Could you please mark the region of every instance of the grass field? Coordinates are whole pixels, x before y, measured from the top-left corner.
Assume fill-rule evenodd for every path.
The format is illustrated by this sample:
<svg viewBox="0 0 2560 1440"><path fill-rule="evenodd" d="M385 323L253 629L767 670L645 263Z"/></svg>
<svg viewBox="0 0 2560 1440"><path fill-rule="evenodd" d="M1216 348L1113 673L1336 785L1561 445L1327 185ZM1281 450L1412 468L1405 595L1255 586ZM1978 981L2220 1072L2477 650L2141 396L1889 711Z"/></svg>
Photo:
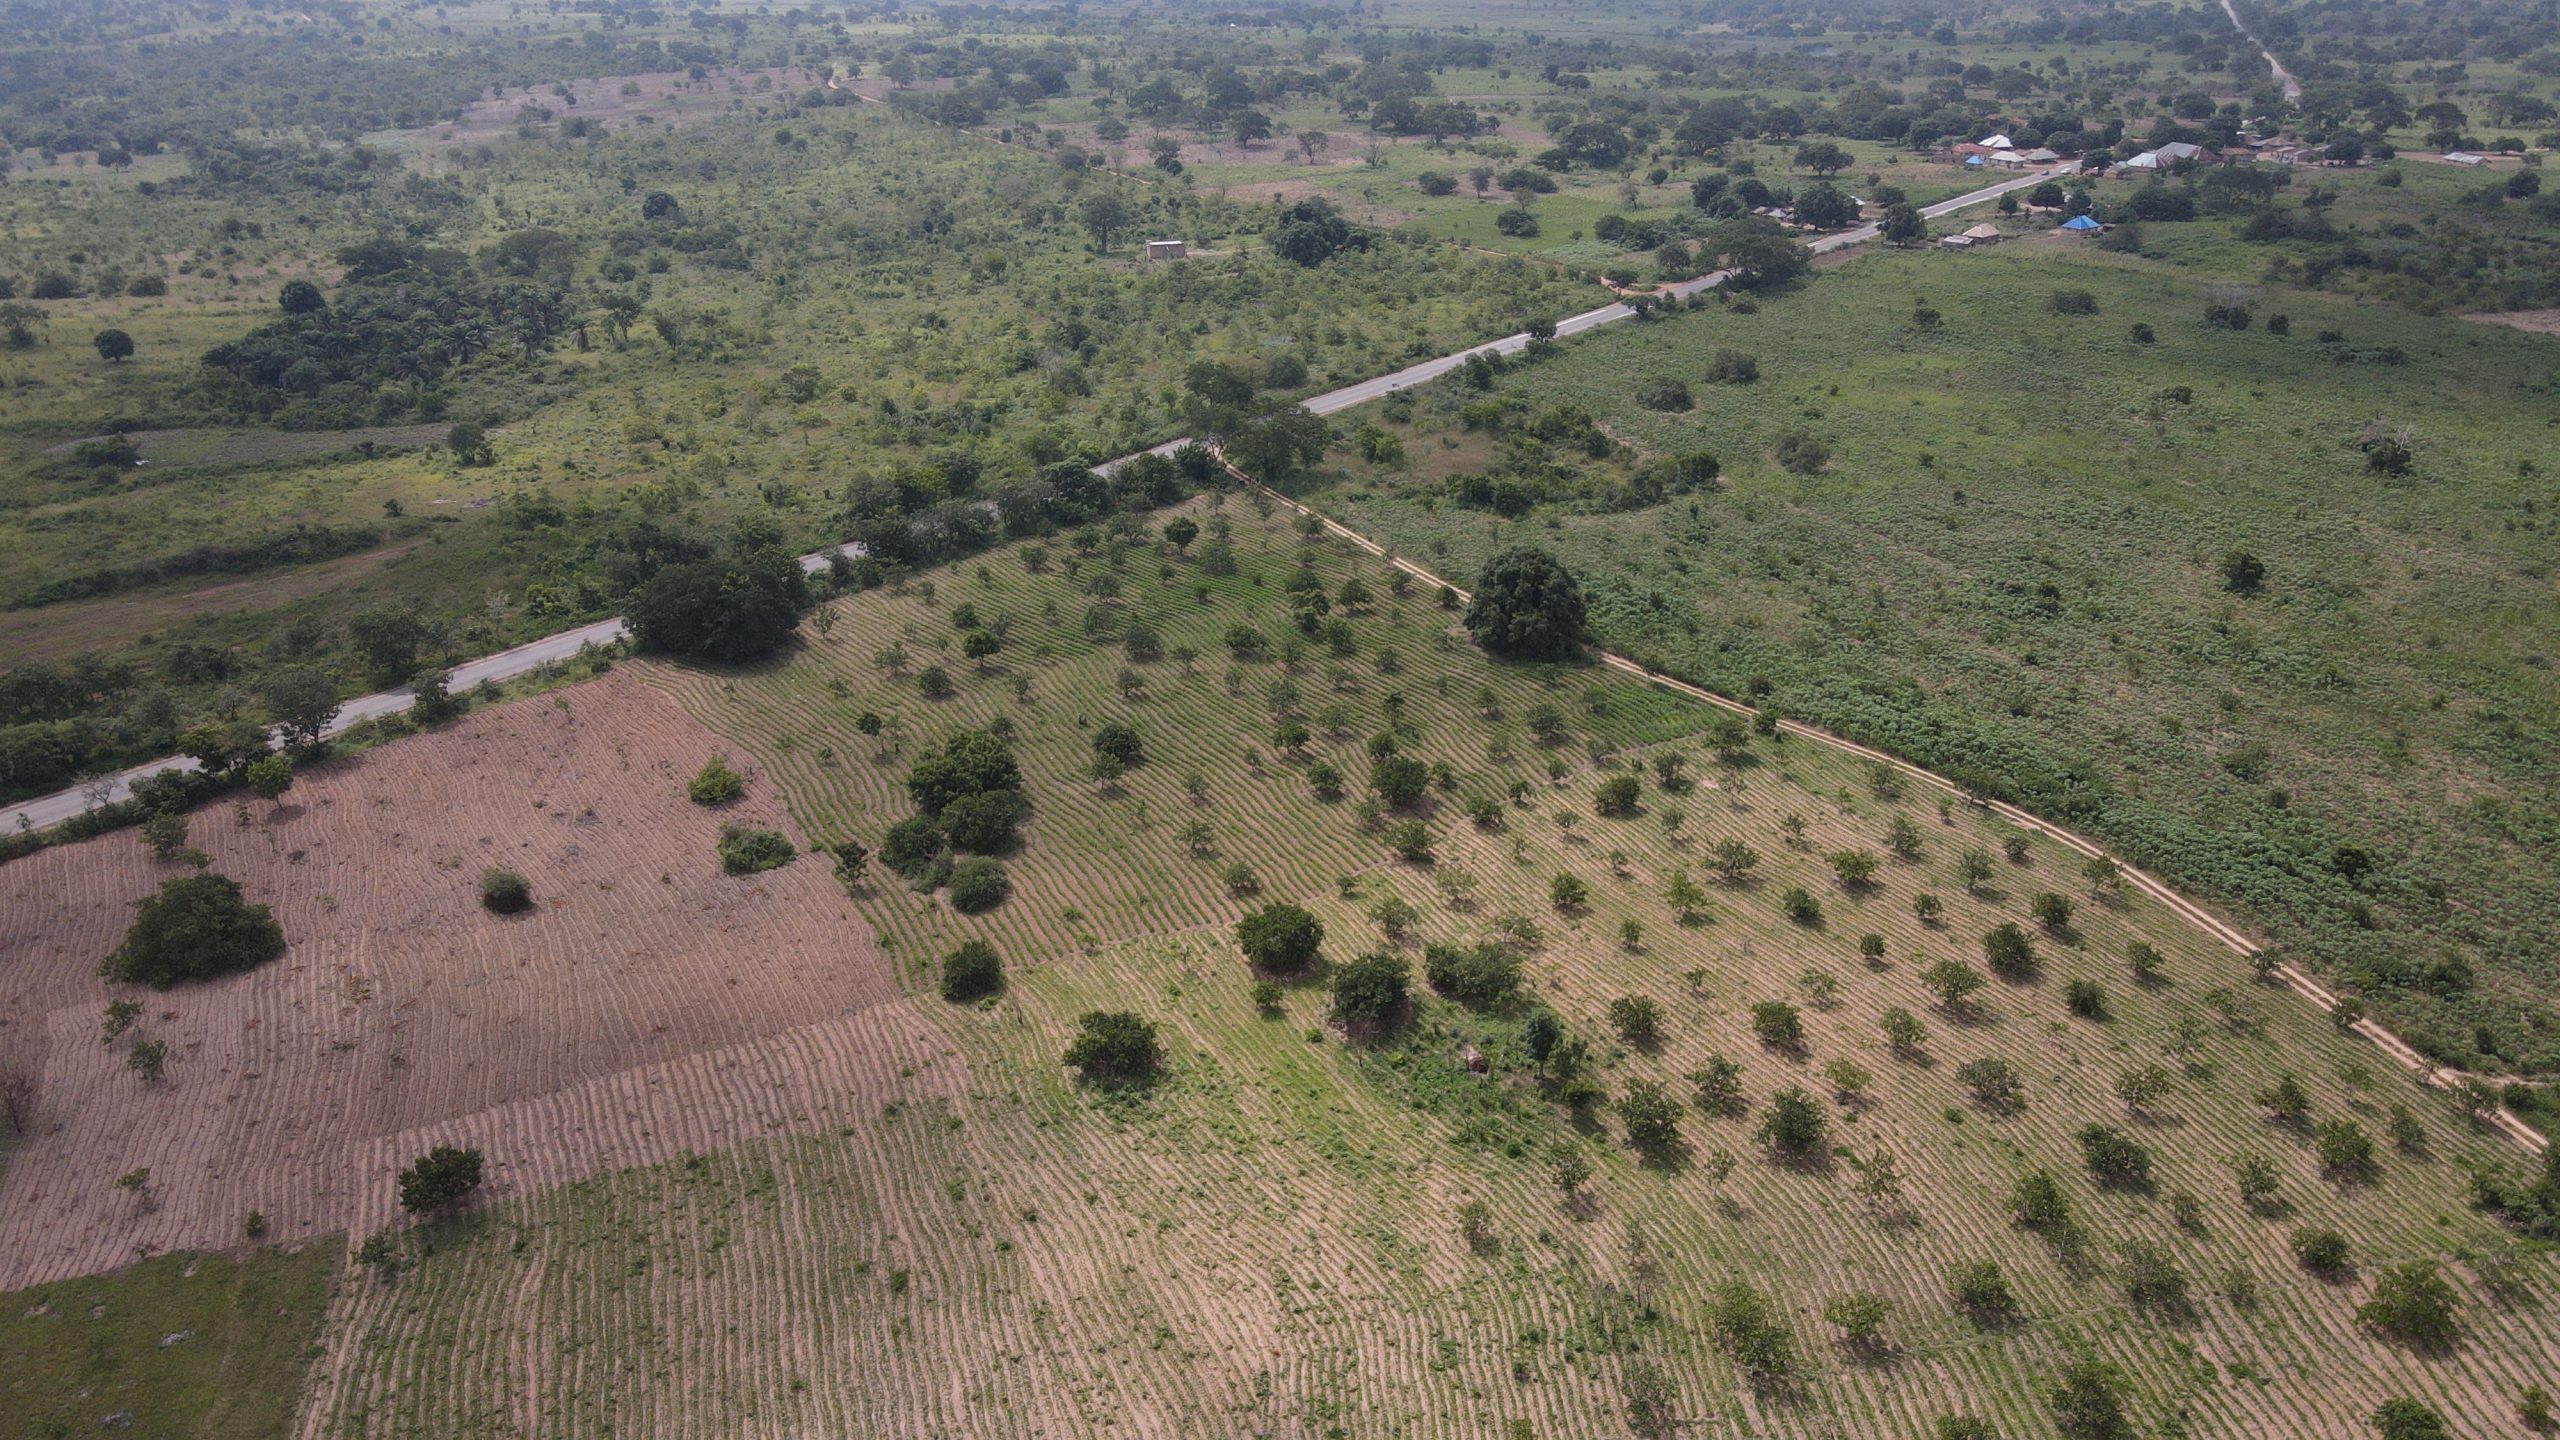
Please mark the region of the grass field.
<svg viewBox="0 0 2560 1440"><path fill-rule="evenodd" d="M2350 1434L2386 1394L2420 1393L2485 1432L2547 1368L2548 1274L2464 1205L2463 1167L2516 1157L2149 900L2094 895L2067 853L2032 839L1974 895L1952 873L1958 854L2010 838L1972 810L1879 791L1868 766L1803 741L1759 742L1735 765L1711 761L1678 701L1606 671L1518 672L1442 642L1450 619L1423 598L1387 600L1383 567L1227 504L1239 575L1202 581L1192 560L1133 546L1117 597L1181 647L1241 620L1282 633L1276 583L1305 556L1333 588L1356 573L1381 597L1335 679L1313 658L1295 676L1310 709L1340 699L1351 722L1300 763L1262 745L1277 662L1247 663L1232 695L1220 659L1135 666L1074 622L1108 563L1032 576L1013 552L839 604L830 629L778 671L725 677L654 672L773 776L811 835L871 839L903 813L903 763L852 725L865 710L896 718L910 747L1002 713L1013 720L1033 813L1004 906L973 921L876 873L862 907L969 1074L965 1096L529 1198L426 1236L411 1269L343 1296L311 1421L329 1434L436 1434L456 1413L489 1430L712 1435L765 1427L924 1434L1202 1433L1408 1435L1607 1432L1658 1365L1685 1421L1783 1434L1908 1433L1951 1411L2042 1434L2044 1385L2077 1345L2125 1366L2129 1408L2144 1428ZM1786 1085L1819 1091L1834 1146L1803 1167L1763 1160L1752 1122L1684 1107L1682 1148L1643 1165L1607 1107L1579 1115L1542 1097L1521 1045L1525 1008L1468 1009L1420 989L1409 1025L1363 1040L1326 1025L1322 989L1303 983L1258 1012L1226 923L1264 898L1301 900L1324 920L1328 962L1529 923L1528 988L1597 1047L1607 1088L1658 1079L1676 1095L1711 1053L1737 1058L1752 1112ZM1302 771L1320 757L1351 770L1389 684L1409 697L1407 753L1452 764L1459 796L1526 783L1491 831L1432 801L1433 864L1393 862L1343 805L1314 801ZM2032 984L1997 983L1968 1014L1937 1009L1918 977L2049 887L2079 902ZM2422 1357L2360 1331L2350 1314L2382 1267L2439 1259L2460 1287L2467 1339L2447 1355ZM2426 1135L2365 1184L2324 1181L2303 1135L2268 1123L2249 1098L2283 1072L2307 1087L2315 1119L2352 1118L2376 1136L2406 1106ZM1140 1094L1081 1090L1056 1065L1076 1014L1133 1007L1167 1027L1171 1075ZM925 665L960 602L1017 620L990 674L951 664L961 697L929 705L867 658L894 639ZM1717 1347L1711 1316L1735 1280L1769 1297L1795 1363L1786 1385L1746 1385ZM2121 1124L2157 1153L2148 1190L2098 1190L2080 1174L2073 1133L2091 1121ZM929 997L940 953L964 936L993 939L1011 968L1000 999L956 1008ZM2008 1226L2009 1184L2035 1166L2062 1177L2078 1226L2058 1248ZM2021 1297L2021 1319L1983 1329L1949 1308L1949 1267L1997 1257ZM1720 886L1685 925L1663 894L1727 837L1764 855L1749 884ZM1695 788L1666 793L1647 776L1639 815L1597 816L1596 781L1668 749L1686 753ZM1886 1351L1834 1348L1821 1305L1863 1287L1889 1304ZM1859 890L1830 878L1828 851L1876 849L1897 813L1918 827L1917 851ZM1119 717L1139 727L1149 756L1115 787L1086 780L1091 727ZM2315 1281L2284 1249L2297 1225L2337 1226L2357 1256L2352 1279ZM1988 1056L2017 1066L2027 1105L2006 1117L1973 1106L1953 1072ZM2185 1277L2184 1305L2127 1310L2125 1244ZM2232 1198L2231 1163L2253 1153L2277 1166L2284 1210L2255 1216ZM1752 1038L1751 1005L1799 1004L1809 1039L1791 1055ZM2110 1091L2121 1072L2150 1062L2170 1071L2169 1095L2136 1119ZM1628 994L1663 1007L1659 1041L1615 1040L1605 1011ZM1559 1141L1597 1163L1587 1201L1563 1202L1546 1171ZM1542 696L1567 713L1568 739L1543 751L1517 729ZM1878 1034L1888 1006L1922 1015L1930 1037L1899 1055ZM1863 1099L1836 1105L1825 1065L1846 1058L1872 1072ZM2137 983L2124 958L2137 935L2167 956L2159 984ZM2071 979L2103 987L2106 1020L2075 1018L2061 993ZM1548 896L1559 870L1590 885L1588 909L1559 915ZM1260 897L1228 895L1213 868L1236 859L1259 872ZM1776 900L1791 885L1818 897L1818 927L1782 919ZM1196 856L1176 826L1194 814L1212 826L1214 855ZM1393 939L1371 914L1392 893L1413 908ZM1921 890L1942 897L1939 923L1914 918ZM1864 1185L1887 1154L1900 1186Z"/></svg>
<svg viewBox="0 0 2560 1440"><path fill-rule="evenodd" d="M1455 421L1456 392L1414 406L1406 473L1353 465L1317 499L1358 529L1465 574L1492 547L1535 536L1593 577L1600 631L1616 647L1731 694L1765 685L1786 710L2012 792L2060 818L2083 820L2189 888L2230 901L2318 966L2363 988L2440 1056L2542 1069L2560 1061L2560 1026L2545 998L2560 955L2560 920L2536 883L2560 806L2549 785L2555 695L2546 640L2556 622L2537 450L2548 427L2541 399L2512 380L2551 365L2548 338L2282 291L2254 295L2257 314L2288 313L2290 335L2208 329L2199 320L2218 283L2046 236L1980 254L1863 256L1749 315L1721 309L1604 334L1499 383L1496 399L1583 407L1640 456L1704 447L1723 458L1724 492L1629 514L1564 499L1515 523L1450 504L1437 478L1499 459ZM2357 444L2372 425L2407 428L2420 459L2406 479L2370 473ZM1643 410L1629 395L1653 376L1685 378L1696 400L1686 413ZM1785 473L1772 450L1792 430L1828 446L1822 474ZM1757 357L1757 385L1706 384L1709 359L1727 348ZM2243 549L2267 566L2264 594L2229 593L2220 566ZM2050 296L2087 289L2097 315L2052 314ZM1944 317L1930 332L1912 320L1922 304Z"/></svg>
<svg viewBox="0 0 2560 1440"><path fill-rule="evenodd" d="M13 1436L64 1437L105 1432L220 1440L267 1440L290 1433L297 1415L306 1370L338 1276L342 1247L330 1239L289 1251L263 1249L232 1255L169 1254L147 1260L112 1275L60 1282L10 1294L0 1312L0 1406Z"/></svg>

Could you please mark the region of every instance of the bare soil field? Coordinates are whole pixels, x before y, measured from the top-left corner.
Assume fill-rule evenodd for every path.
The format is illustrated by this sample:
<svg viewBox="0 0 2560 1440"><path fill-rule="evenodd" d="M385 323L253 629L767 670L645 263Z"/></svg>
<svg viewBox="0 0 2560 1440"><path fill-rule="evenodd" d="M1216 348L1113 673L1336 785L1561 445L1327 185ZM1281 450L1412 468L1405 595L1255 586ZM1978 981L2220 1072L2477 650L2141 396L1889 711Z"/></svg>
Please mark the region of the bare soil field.
<svg viewBox="0 0 2560 1440"><path fill-rule="evenodd" d="M102 1270L155 1251L237 1244L250 1211L263 1212L270 1241L287 1243L391 1219L394 1169L436 1140L467 1141L489 1152L493 1196L785 1129L831 1124L841 1055L914 1028L893 1011L864 1015L898 994L864 924L820 859L747 878L724 876L711 848L724 823L793 830L760 775L742 800L716 811L690 804L683 783L722 743L637 679L616 673L568 694L518 701L303 777L274 811L262 803L198 812L190 839L255 900L272 906L291 948L254 973L161 993L107 986L95 966L120 940L132 904L184 867L155 861L130 833L47 851L0 870L0 1060L41 1074L36 1124L0 1174L0 1289ZM538 908L511 920L481 910L476 879L500 864L529 877ZM123 1041L100 1043L103 1006L121 994L144 1002L145 1014ZM147 1085L123 1059L136 1037L167 1043L166 1079ZM137 1166L152 1172L142 1199L111 1184Z"/></svg>
<svg viewBox="0 0 2560 1440"><path fill-rule="evenodd" d="M2531 333L2560 336L2560 308L2549 308L2499 312L2472 312L2464 314L2462 318L2476 322L2501 325Z"/></svg>

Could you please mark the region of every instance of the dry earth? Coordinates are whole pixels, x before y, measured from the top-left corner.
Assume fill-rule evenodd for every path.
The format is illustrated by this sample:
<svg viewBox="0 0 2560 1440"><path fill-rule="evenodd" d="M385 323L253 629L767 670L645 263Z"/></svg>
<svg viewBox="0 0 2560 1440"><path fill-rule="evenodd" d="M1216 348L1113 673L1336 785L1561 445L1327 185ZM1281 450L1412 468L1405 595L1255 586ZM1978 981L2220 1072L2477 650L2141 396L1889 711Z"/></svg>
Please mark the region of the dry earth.
<svg viewBox="0 0 2560 1440"><path fill-rule="evenodd" d="M861 920L824 864L812 857L753 878L723 876L711 848L724 822L794 830L760 776L742 801L715 813L688 802L682 783L722 742L638 679L616 673L567 695L523 700L304 777L274 814L263 804L198 812L191 839L254 900L272 905L291 945L283 959L249 974L161 993L107 986L95 972L141 898L183 867L156 862L129 832L47 851L0 869L0 1063L34 1067L43 1078L36 1125L0 1174L0 1290L109 1268L151 1251L236 1244L251 1210L267 1216L269 1239L288 1243L391 1219L394 1168L435 1139L464 1139L489 1151L494 1196L756 1136L832 1124L849 1056L881 1047L932 1054ZM131 1036L168 1043L166 1080L147 1086L100 1037L103 1006L122 992L147 1005ZM479 909L476 877L493 864L525 873L540 904L529 916L504 921ZM111 1186L136 1166L151 1169L149 1204Z"/></svg>

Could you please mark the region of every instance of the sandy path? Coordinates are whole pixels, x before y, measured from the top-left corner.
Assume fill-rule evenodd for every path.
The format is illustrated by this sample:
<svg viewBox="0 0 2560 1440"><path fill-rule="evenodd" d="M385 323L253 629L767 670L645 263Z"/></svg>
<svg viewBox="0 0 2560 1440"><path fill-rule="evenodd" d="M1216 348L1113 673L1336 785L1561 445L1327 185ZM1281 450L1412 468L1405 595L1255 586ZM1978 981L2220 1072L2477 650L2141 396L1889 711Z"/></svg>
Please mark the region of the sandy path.
<svg viewBox="0 0 2560 1440"><path fill-rule="evenodd" d="M250 1210L265 1213L270 1238L289 1242L387 1218L395 1155L432 1134L487 1134L494 1176L511 1185L639 1163L820 1111L788 1089L783 1052L739 1052L709 1069L704 1056L895 1001L896 984L825 863L812 858L747 880L721 875L711 845L724 822L794 830L766 784L721 813L691 805L681 783L721 742L636 678L614 674L565 696L521 700L303 778L271 821L263 804L198 812L191 839L280 920L292 948L258 972L163 993L108 986L94 973L139 899L180 867L155 863L131 833L49 850L0 869L0 1060L34 1066L43 1078L36 1128L0 1174L0 1289L110 1268L146 1251L236 1243ZM120 993L148 1007L132 1034L168 1044L167 1079L147 1087L99 1037L103 1006ZM530 916L501 921L478 908L477 875L501 863L528 876L540 905ZM153 1204L138 1204L110 1181L138 1165L152 1169ZM570 1096L611 1076L620 1090Z"/></svg>

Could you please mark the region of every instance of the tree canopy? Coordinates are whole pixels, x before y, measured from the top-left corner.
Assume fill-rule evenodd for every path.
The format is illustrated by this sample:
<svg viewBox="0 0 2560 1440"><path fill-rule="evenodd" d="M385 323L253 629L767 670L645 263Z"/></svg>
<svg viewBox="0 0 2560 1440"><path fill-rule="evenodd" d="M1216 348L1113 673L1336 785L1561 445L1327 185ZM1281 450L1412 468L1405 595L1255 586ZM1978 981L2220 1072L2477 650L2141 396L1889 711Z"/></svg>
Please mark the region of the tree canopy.
<svg viewBox="0 0 2560 1440"><path fill-rule="evenodd" d="M137 904L137 915L122 944L100 967L109 980L147 984L163 990L178 982L210 979L254 967L281 956L287 944L267 905L246 903L238 883L218 874L204 873L171 878L156 893Z"/></svg>
<svg viewBox="0 0 2560 1440"><path fill-rule="evenodd" d="M1468 630L1485 650L1504 657L1546 660L1570 658L1578 654L1587 632L1586 608L1580 586L1571 573L1550 553L1531 547L1519 547L1496 554L1486 564L1464 618Z"/></svg>
<svg viewBox="0 0 2560 1440"><path fill-rule="evenodd" d="M664 567L642 584L626 608L626 618L640 649L721 663L739 663L770 656L790 639L811 599L806 577L794 557L769 548L733 558L703 560Z"/></svg>

